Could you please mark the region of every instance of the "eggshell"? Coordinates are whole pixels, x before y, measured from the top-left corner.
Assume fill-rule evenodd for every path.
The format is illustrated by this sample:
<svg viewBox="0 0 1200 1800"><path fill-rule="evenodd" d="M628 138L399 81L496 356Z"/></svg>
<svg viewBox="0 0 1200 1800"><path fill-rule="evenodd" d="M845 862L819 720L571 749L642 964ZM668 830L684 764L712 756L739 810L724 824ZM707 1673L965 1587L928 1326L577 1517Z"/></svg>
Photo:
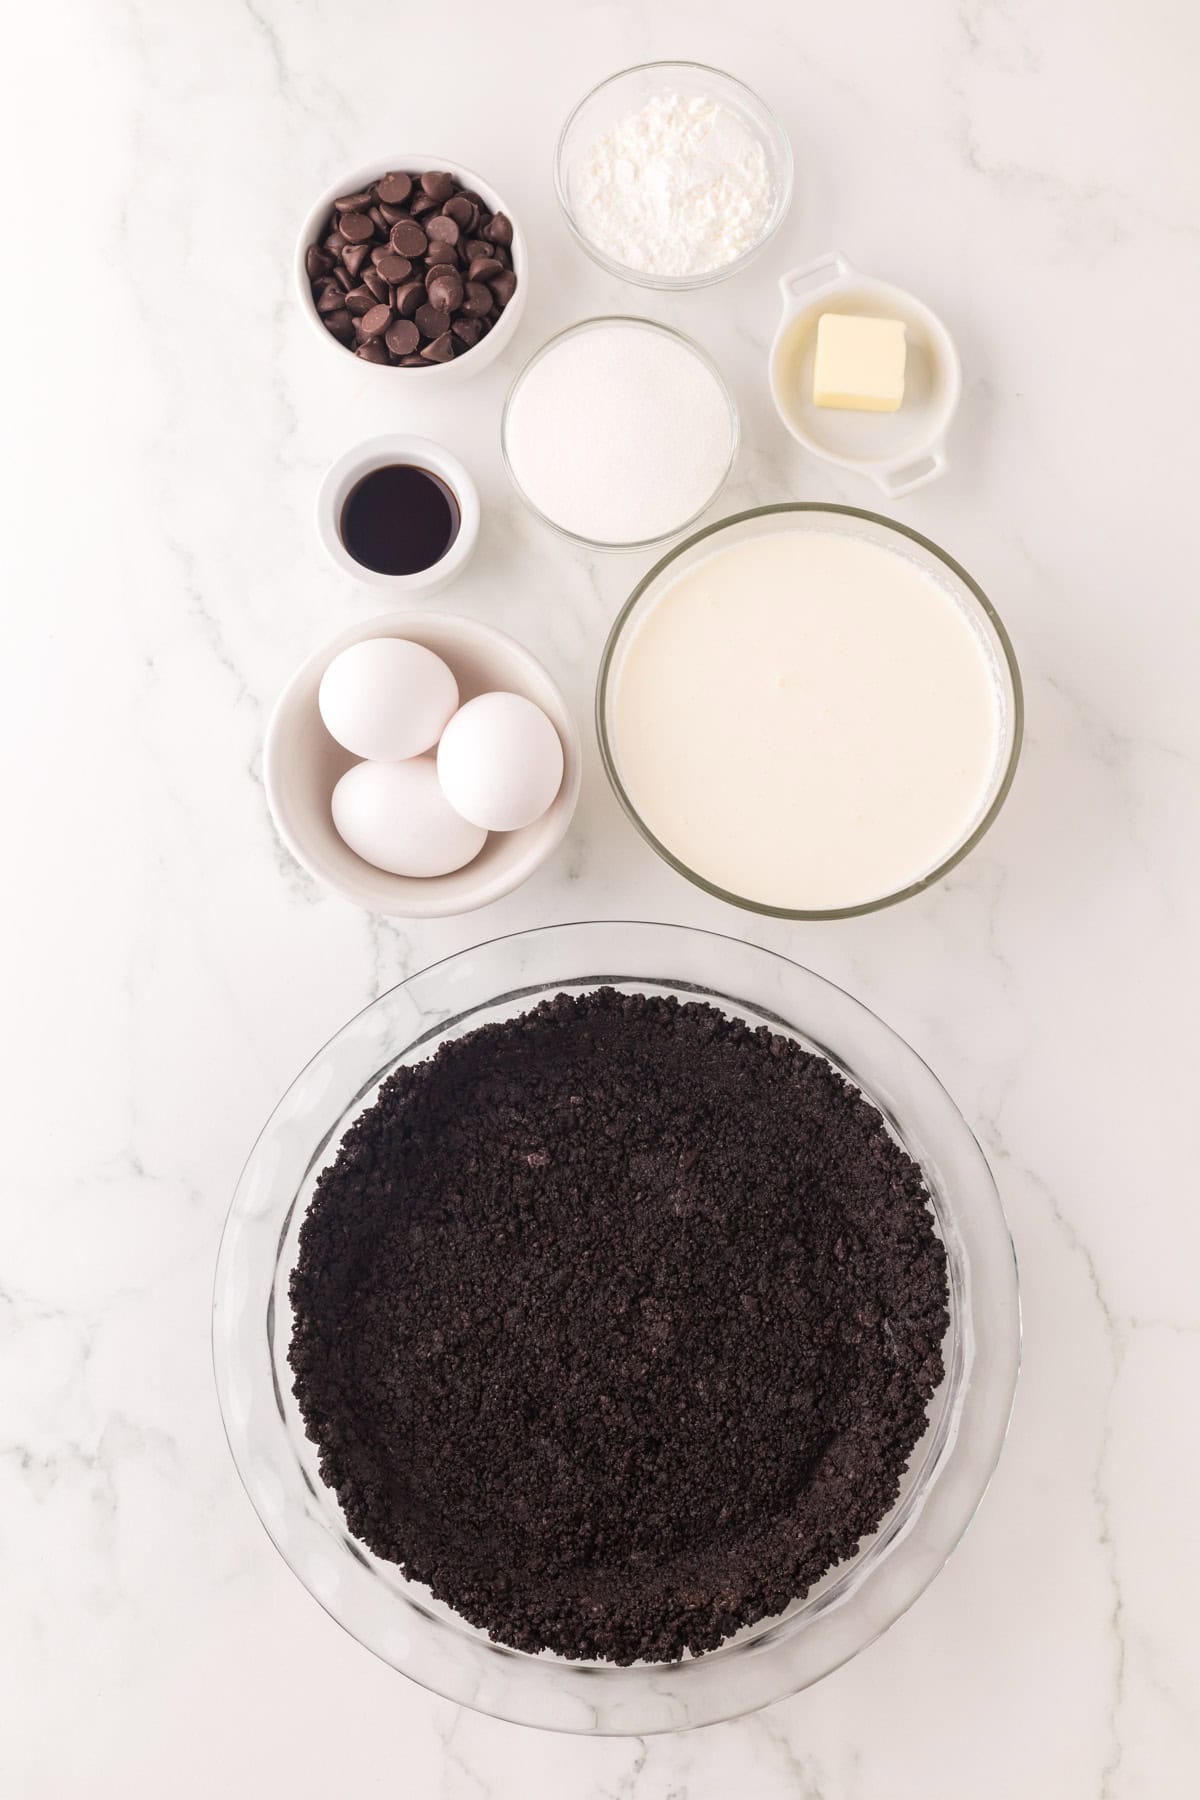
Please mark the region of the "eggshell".
<svg viewBox="0 0 1200 1800"><path fill-rule="evenodd" d="M469 822L452 808L441 789L434 759L426 755L403 762L360 762L344 774L335 786L331 801L334 826L346 844L368 863L388 873L413 877L433 877L449 874L473 860L486 841L487 831Z"/></svg>
<svg viewBox="0 0 1200 1800"><path fill-rule="evenodd" d="M456 712L443 733L437 753L437 773L444 792L453 809L475 825L488 830L509 831L522 828L540 817L552 803L562 782L564 763L563 748L553 723L534 703L517 694L494 691L474 698Z"/></svg>
<svg viewBox="0 0 1200 1800"><path fill-rule="evenodd" d="M328 665L320 682L318 704L323 723L337 742L357 756L378 761L401 761L432 749L459 703L457 681L447 664L424 645L402 638L386 637L361 641L340 652Z"/></svg>

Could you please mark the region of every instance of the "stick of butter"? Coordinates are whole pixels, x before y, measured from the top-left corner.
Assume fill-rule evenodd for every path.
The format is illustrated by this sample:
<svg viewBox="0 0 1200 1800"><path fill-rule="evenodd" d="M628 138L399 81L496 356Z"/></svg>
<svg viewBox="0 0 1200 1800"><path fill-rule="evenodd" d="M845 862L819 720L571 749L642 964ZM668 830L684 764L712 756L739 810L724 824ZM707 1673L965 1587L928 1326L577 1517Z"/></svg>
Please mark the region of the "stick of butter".
<svg viewBox="0 0 1200 1800"><path fill-rule="evenodd" d="M818 320L813 398L818 407L884 412L897 412L903 399L906 356L905 324L899 320L825 312Z"/></svg>

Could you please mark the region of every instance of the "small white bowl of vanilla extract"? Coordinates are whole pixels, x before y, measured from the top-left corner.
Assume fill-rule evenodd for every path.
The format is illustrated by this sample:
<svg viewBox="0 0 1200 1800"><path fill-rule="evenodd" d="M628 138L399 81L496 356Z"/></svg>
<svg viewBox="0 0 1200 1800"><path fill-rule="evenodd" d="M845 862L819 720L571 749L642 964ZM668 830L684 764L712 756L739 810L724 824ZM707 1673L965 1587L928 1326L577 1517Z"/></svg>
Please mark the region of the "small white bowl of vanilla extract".
<svg viewBox="0 0 1200 1800"><path fill-rule="evenodd" d="M480 504L474 483L461 461L431 439L390 433L352 447L329 468L317 493L316 518L319 537L333 563L352 579L396 594L428 594L446 584L463 570L475 549L480 526Z"/></svg>

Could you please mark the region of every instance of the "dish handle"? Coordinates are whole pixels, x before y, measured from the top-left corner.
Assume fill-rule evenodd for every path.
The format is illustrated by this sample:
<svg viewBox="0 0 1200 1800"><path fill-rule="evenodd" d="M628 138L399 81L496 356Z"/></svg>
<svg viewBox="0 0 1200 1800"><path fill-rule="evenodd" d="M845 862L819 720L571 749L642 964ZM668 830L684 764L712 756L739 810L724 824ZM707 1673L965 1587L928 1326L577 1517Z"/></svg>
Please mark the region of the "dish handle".
<svg viewBox="0 0 1200 1800"><path fill-rule="evenodd" d="M788 272L779 281L786 309L797 308L810 303L819 296L840 286L854 271L849 261L841 252L833 251L827 253L806 267Z"/></svg>
<svg viewBox="0 0 1200 1800"><path fill-rule="evenodd" d="M880 471L874 476L877 486L890 498L898 498L940 477L946 471L947 459L943 443L938 443L903 464Z"/></svg>

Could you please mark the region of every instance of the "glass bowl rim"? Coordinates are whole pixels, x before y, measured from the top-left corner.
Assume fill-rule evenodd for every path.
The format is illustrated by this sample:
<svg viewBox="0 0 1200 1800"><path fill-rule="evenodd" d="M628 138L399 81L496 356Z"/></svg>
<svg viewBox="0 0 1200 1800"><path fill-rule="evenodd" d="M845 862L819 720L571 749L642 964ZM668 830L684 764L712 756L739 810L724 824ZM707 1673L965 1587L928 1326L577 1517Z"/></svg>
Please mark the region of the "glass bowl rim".
<svg viewBox="0 0 1200 1800"><path fill-rule="evenodd" d="M710 286L742 271L762 250L783 224L793 202L795 157L790 138L777 113L760 94L745 81L720 67L689 59L654 59L617 70L590 87L570 109L556 139L553 161L554 189L562 215L574 240L595 263L618 278L644 288L667 292L683 292ZM771 171L778 190L769 222L755 243L729 262L695 276L652 276L610 257L590 240L578 223L569 200L565 164L565 147L572 127L587 106L606 89L619 82L654 71L691 71L723 81L741 92L765 117L776 143L763 146L776 165Z"/></svg>
<svg viewBox="0 0 1200 1800"><path fill-rule="evenodd" d="M739 410L732 390L717 362L703 346L679 328L635 314L593 314L557 330L531 353L510 382L502 407L500 422L500 445L502 461L514 491L531 514L561 538L593 551L621 554L656 548L687 532L717 500L731 474L740 446L741 431ZM511 406L521 384L537 363L559 342L602 325L633 325L672 338L698 357L716 381L727 405L730 425L730 448L724 469L706 500L688 517L671 528L646 539L614 541L593 539L565 528L543 511L529 496L514 471L508 449L508 424Z"/></svg>
<svg viewBox="0 0 1200 1800"><path fill-rule="evenodd" d="M807 921L837 920L871 914L917 895L938 882L974 850L995 821L1011 789L1019 761L1024 735L1024 696L1018 661L1008 631L991 601L969 572L935 542L904 523L874 511L841 503L787 501L764 504L725 516L695 531L672 547L641 577L615 617L602 650L595 691L594 721L603 767L618 802L641 836L670 867L699 889L737 908L766 917ZM901 535L933 555L963 583L980 606L1000 645L1012 695L1012 736L1006 763L990 804L963 843L924 876L889 894L849 906L823 909L791 909L749 899L720 887L690 868L657 838L639 814L620 777L606 719L609 680L613 661L627 625L645 592L672 562L699 543L721 531L752 519L789 513L821 513L862 519Z"/></svg>
<svg viewBox="0 0 1200 1800"><path fill-rule="evenodd" d="M286 1089L259 1132L242 1169L221 1234L214 1279L211 1350L222 1425L238 1477L262 1525L286 1564L308 1593L350 1637L421 1687L506 1721L578 1735L648 1735L733 1719L808 1687L858 1655L904 1615L936 1577L965 1535L990 1485L1008 1435L1020 1369L1022 1342L1019 1271L1013 1242L995 1178L976 1135L935 1072L915 1048L868 1005L832 981L780 951L705 928L662 921L623 919L593 919L552 923L510 933L452 951L417 970L360 1008L309 1058ZM982 1318L997 1328L998 1340L996 1373L981 1380L991 1398L971 1401L978 1379L974 1374L978 1350L973 1346L968 1370L957 1395L959 1412L964 1404L983 1409L987 1452L982 1457L960 1448L957 1422L950 1440L942 1432L930 1447L921 1471L926 1493L935 1495L942 1472L950 1474L950 1489L941 1506L952 1511L951 1531L935 1522L932 1532L933 1551L926 1549L914 1583L911 1570L901 1576L902 1598L881 1596L881 1615L871 1619L864 1634L859 1623L853 1628L857 1641L822 1651L823 1667L797 1678L795 1670L773 1666L772 1652L786 1654L806 1620L804 1611L761 1622L753 1638L729 1640L709 1655L672 1664L622 1665L552 1662L547 1669L561 1668L574 1678L586 1678L587 1690L598 1700L606 1686L613 1697L602 1723L597 1705L594 1724L582 1725L552 1717L556 1697L540 1692L531 1718L527 1687L520 1712L507 1711L477 1694L479 1682L439 1681L380 1646L347 1620L304 1572L301 1560L283 1541L264 1506L261 1475L240 1457L234 1439L235 1403L225 1315L234 1303L226 1289L245 1273L231 1262L230 1242L239 1236L247 1221L238 1217L239 1203L260 1155L271 1147L272 1131L292 1129L286 1114L289 1100L342 1040L350 1040L367 1019L428 978L472 957L498 958L537 941L574 948L577 934L609 933L662 935L686 945L702 941L709 949L765 966L776 964L784 981L790 978L814 989L849 1020L861 1019L877 1041L864 1052L870 1061L878 1057L880 1044L915 1070L920 1084L933 1095L933 1106L949 1117L952 1133L975 1168L971 1180L983 1185L972 1195L960 1198L949 1214L956 1225L971 1216L981 1199L983 1243L966 1253L964 1294L959 1303L967 1308L956 1328L954 1304L946 1343L973 1343L974 1328ZM544 997L550 988L606 981L647 981L697 993L700 997L749 1007L763 1023L773 1019L846 1074L907 1144L901 1119L918 1117L879 1095L835 1040L831 1049L811 1031L809 1022L793 1010L764 1012L761 997L749 1002L731 983L727 992L702 974L698 985L675 972L630 975L621 956L597 956L600 967L577 977L567 970L532 983L507 981L497 993L466 1008L437 1013L432 1028L424 1025L347 1097L339 1091L340 1110L332 1126L316 1140L304 1133L306 1177L326 1159L351 1107L368 1093L397 1058L439 1036L444 1030L500 1002ZM624 1691L633 1678L651 1679L641 1704L662 1700L667 1707L683 1704L675 1691L662 1695L654 1683L684 1682L703 1699L705 1684L700 1672L726 1666L732 1660L771 1679L772 1691L739 1697L733 1705L713 1704L699 1717L672 1718L629 1725L616 1720ZM845 1563L846 1574L861 1565L864 1578L844 1591L850 1604L862 1594L873 1566L888 1566L886 1553L872 1565L871 1552L878 1541L886 1552L902 1547L919 1515L899 1502L881 1522L878 1538ZM542 1661L485 1637L468 1626L469 1642L483 1654L494 1672L517 1663L537 1668ZM419 1597L399 1596L401 1603L431 1623L437 1636L461 1636L462 1621L447 1623L431 1613ZM274 1359L260 1327L249 1335L261 1343L267 1378L273 1388L285 1439L287 1435ZM283 1210L285 1231L304 1186L273 1204L267 1217L276 1228ZM976 1286L1001 1283L993 1299L1000 1309L994 1316L982 1305ZM265 1297L268 1325L274 1313L274 1276ZM830 1616L830 1604L823 1604L810 1615L813 1621ZM964 1501L962 1455L971 1460ZM274 1268L277 1273L283 1233L275 1241ZM796 997L786 994L778 1003L794 1010ZM838 1614L837 1589L826 1597ZM366 1559L348 1542L351 1556L360 1563ZM635 943L630 961L639 960L639 948ZM300 1468L302 1481L311 1487L308 1475ZM919 1549L923 1533L913 1534ZM946 1403L953 1408L953 1389Z"/></svg>

